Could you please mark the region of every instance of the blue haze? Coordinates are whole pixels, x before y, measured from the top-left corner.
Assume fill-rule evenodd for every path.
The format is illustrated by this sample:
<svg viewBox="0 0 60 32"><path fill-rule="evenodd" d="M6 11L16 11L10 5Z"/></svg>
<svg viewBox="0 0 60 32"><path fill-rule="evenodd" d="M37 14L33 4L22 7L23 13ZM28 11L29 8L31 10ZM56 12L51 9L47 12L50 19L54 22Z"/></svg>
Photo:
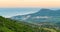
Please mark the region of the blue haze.
<svg viewBox="0 0 60 32"><path fill-rule="evenodd" d="M6 17L10 17L18 15L22 15L32 13L36 12L40 10L40 8L0 8L0 16Z"/></svg>

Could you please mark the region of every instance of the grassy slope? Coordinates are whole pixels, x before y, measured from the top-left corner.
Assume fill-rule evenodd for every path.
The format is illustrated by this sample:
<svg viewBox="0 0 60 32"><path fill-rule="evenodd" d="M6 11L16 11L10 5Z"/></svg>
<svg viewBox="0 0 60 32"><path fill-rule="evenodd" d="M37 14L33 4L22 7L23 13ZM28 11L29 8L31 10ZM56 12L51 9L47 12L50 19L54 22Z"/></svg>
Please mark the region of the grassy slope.
<svg viewBox="0 0 60 32"><path fill-rule="evenodd" d="M0 32L48 32L53 30L53 31L58 32L56 31L52 29L46 28L41 28L40 26L40 28L37 26L27 23L22 22L18 22L14 20L3 18L5 17L0 16Z"/></svg>

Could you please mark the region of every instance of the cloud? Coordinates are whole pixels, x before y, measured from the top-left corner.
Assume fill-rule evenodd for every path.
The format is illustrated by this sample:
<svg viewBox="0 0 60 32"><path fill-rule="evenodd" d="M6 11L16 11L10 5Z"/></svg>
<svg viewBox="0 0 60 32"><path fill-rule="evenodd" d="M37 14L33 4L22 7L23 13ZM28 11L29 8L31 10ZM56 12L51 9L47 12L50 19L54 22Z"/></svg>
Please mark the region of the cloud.
<svg viewBox="0 0 60 32"><path fill-rule="evenodd" d="M51 18L47 16L36 16L38 17L33 17L38 19L41 18Z"/></svg>
<svg viewBox="0 0 60 32"><path fill-rule="evenodd" d="M23 20L25 20L29 18L30 17L32 16L29 15L23 18Z"/></svg>

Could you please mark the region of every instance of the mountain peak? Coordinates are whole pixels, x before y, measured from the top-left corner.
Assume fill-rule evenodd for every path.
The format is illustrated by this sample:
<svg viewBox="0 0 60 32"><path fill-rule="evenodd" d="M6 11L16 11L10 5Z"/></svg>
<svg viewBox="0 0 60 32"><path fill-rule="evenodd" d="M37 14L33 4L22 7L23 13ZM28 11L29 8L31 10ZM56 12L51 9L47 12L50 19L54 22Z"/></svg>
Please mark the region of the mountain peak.
<svg viewBox="0 0 60 32"><path fill-rule="evenodd" d="M38 11L38 12L43 11L53 11L50 9L43 8Z"/></svg>

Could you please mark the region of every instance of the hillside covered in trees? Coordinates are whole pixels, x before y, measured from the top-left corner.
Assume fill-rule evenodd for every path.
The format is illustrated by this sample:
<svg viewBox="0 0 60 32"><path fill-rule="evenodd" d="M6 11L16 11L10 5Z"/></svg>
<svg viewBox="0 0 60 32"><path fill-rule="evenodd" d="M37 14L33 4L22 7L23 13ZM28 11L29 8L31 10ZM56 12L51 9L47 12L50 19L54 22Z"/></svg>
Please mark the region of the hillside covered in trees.
<svg viewBox="0 0 60 32"><path fill-rule="evenodd" d="M50 28L42 27L32 24L20 21L13 20L5 18L1 16L0 17L0 32L60 32L59 30Z"/></svg>

